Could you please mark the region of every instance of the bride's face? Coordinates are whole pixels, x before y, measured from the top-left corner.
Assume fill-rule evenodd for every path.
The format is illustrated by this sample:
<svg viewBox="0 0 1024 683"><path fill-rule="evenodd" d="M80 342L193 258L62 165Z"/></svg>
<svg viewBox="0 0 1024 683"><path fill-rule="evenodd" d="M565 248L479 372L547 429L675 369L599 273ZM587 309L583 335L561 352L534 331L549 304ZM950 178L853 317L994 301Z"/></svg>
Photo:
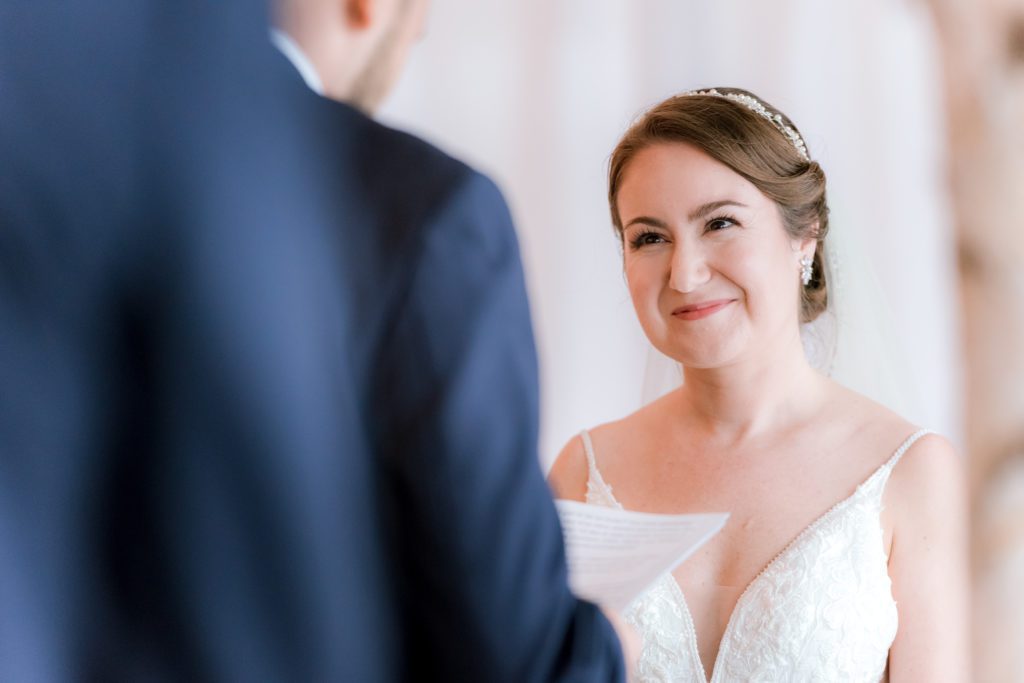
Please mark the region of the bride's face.
<svg viewBox="0 0 1024 683"><path fill-rule="evenodd" d="M800 256L813 250L813 241L793 240L784 230L778 207L746 179L692 145L663 142L639 151L626 167L618 196L618 208L624 231L624 268L632 300L643 330L657 349L688 367L706 368L723 366L767 349L768 343L798 326Z"/></svg>

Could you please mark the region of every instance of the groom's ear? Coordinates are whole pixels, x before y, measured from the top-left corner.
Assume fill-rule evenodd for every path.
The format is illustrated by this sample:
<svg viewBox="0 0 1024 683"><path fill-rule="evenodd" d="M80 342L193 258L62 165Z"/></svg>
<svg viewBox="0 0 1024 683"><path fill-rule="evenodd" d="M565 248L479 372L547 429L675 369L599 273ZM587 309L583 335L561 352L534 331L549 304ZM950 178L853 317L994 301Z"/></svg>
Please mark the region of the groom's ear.
<svg viewBox="0 0 1024 683"><path fill-rule="evenodd" d="M375 0L341 0L343 7L343 14L349 26L355 29L365 29L371 26L375 15L376 4Z"/></svg>

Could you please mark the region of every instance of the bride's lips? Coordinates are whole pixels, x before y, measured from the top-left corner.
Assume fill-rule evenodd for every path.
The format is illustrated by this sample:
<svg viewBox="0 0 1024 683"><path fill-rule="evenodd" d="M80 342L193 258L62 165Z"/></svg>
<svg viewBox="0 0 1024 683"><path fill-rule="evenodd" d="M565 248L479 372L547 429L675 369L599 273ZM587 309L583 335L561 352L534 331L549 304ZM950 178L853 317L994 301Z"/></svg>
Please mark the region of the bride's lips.
<svg viewBox="0 0 1024 683"><path fill-rule="evenodd" d="M672 311L672 316L685 320L695 320L704 318L714 314L735 301L732 299L721 299L702 302L677 308Z"/></svg>

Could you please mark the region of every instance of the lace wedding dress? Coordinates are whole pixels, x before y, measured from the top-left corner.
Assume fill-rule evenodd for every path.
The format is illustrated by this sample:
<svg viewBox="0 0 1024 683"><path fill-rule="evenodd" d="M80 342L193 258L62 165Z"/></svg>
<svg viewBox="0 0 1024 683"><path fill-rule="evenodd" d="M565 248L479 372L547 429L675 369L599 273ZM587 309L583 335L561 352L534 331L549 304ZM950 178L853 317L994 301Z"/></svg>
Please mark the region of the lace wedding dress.
<svg viewBox="0 0 1024 683"><path fill-rule="evenodd" d="M888 652L897 632L897 611L887 570L880 520L883 489L895 464L915 441L928 432L922 429L909 437L890 458L848 496L809 525L751 581L738 600L723 634L709 683L767 681L851 681L876 683L886 677ZM644 683L708 683L698 652L695 629L684 594L672 575L666 575L628 607L624 618L636 628L643 642L635 679ZM599 471L588 432L581 433L589 465L587 503L623 509Z"/></svg>

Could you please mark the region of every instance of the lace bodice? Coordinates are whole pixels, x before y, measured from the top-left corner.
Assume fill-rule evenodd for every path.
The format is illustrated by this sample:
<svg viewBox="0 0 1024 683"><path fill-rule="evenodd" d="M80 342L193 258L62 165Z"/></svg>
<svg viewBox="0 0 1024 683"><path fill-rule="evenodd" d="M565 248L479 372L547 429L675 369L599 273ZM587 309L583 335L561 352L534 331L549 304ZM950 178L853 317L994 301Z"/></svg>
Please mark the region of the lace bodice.
<svg viewBox="0 0 1024 683"><path fill-rule="evenodd" d="M880 521L883 489L895 464L917 439L929 432L922 430L910 436L893 455L851 494L808 526L756 576L741 595L726 626L712 672L711 683L766 681L851 681L875 683L885 678L888 652L897 632L897 608L892 596ZM638 631L643 642L636 679L644 683L708 683L698 651L696 633L684 594L672 575L666 574L628 607L624 616ZM589 465L587 503L622 508L598 470L589 433L581 433Z"/></svg>

